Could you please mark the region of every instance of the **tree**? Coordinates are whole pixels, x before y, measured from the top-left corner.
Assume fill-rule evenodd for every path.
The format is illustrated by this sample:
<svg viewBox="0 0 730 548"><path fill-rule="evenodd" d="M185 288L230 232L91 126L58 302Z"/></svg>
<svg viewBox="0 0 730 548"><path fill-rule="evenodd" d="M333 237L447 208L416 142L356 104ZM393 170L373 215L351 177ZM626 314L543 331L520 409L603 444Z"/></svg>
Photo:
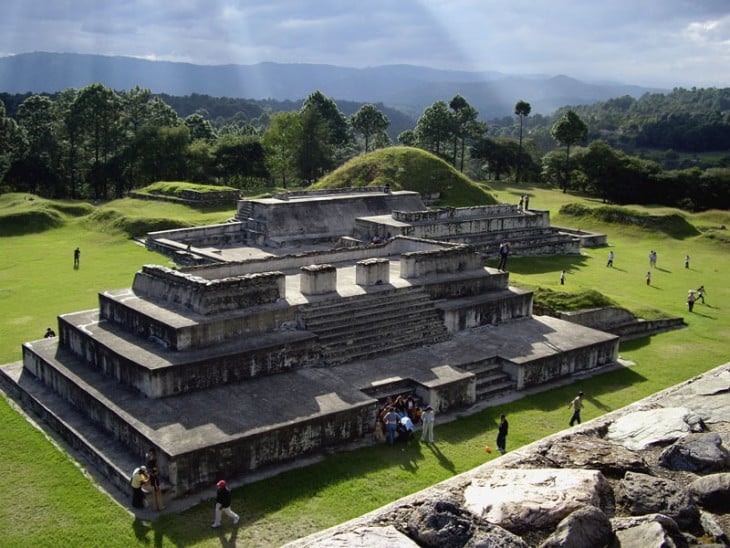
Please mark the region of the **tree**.
<svg viewBox="0 0 730 548"><path fill-rule="evenodd" d="M2 100L0 100L0 179L1 181L8 167L17 153L16 147L20 141L20 134L15 120L7 116L5 106Z"/></svg>
<svg viewBox="0 0 730 548"><path fill-rule="evenodd" d="M507 172L515 165L517 156L517 146L512 139L501 139L481 138L472 146L471 151L472 157L485 161L489 171L494 179L499 181L503 173Z"/></svg>
<svg viewBox="0 0 730 548"><path fill-rule="evenodd" d="M566 146L565 167L565 175L563 181L563 192L567 192L569 181L570 166L569 165L570 145L586 140L587 134L587 126L574 111L568 110L558 120L551 129L551 133L557 141Z"/></svg>
<svg viewBox="0 0 730 548"><path fill-rule="evenodd" d="M184 123L189 129L191 141L202 140L209 144L215 141L215 133L209 121L204 118L201 114L195 113L188 116L184 119Z"/></svg>
<svg viewBox="0 0 730 548"><path fill-rule="evenodd" d="M324 96L320 91L310 94L301 107L302 137L298 165L302 178L310 182L314 181L334 166L334 159L336 150L347 146L352 140L349 126L346 119L333 100Z"/></svg>
<svg viewBox="0 0 730 548"><path fill-rule="evenodd" d="M449 112L448 107L444 101L437 101L425 109L423 114L417 122L415 130L418 146L435 154L443 157L442 147L450 138L453 132L453 120Z"/></svg>
<svg viewBox="0 0 730 548"><path fill-rule="evenodd" d="M521 100L516 103L514 111L515 115L519 116L520 121L519 140L519 149L517 169L516 182L519 183L522 175L522 151L523 129L523 124L524 118L530 114L531 110L531 104L523 100Z"/></svg>
<svg viewBox="0 0 730 548"><path fill-rule="evenodd" d="M120 134L119 115L121 107L121 102L119 97L113 90L97 83L85 87L79 91L71 107L71 116L75 118L79 128L88 143L92 153L90 172L95 198L105 198L107 194L107 178L108 172L101 169L102 163L109 159L117 146Z"/></svg>
<svg viewBox="0 0 730 548"><path fill-rule="evenodd" d="M413 147L417 146L417 137L415 131L412 129L407 129L398 134L397 139L400 145Z"/></svg>
<svg viewBox="0 0 730 548"><path fill-rule="evenodd" d="M225 184L237 184L244 187L247 179L254 178L263 178L268 176L268 172L265 166L265 155L263 147L258 137L228 135L219 139L213 152L216 163L217 174L223 178Z"/></svg>
<svg viewBox="0 0 730 548"><path fill-rule="evenodd" d="M453 123L452 128L454 144L452 164L456 167L457 155L460 151L460 160L459 169L463 173L466 143L466 139L478 137L486 132L486 126L477 122L478 113L462 96L457 94L450 101L449 106L452 110L452 115Z"/></svg>
<svg viewBox="0 0 730 548"><path fill-rule="evenodd" d="M371 137L384 132L390 126L390 121L387 116L382 113L372 104L364 104L350 119L350 124L357 133L361 133L365 140L365 152L369 152L369 145Z"/></svg>
<svg viewBox="0 0 730 548"><path fill-rule="evenodd" d="M298 111L276 113L271 116L270 125L263 135L261 139L266 155L266 162L269 170L272 175L281 177L283 186L286 187L288 179L292 178L296 174L298 153L302 142L303 129L301 115Z"/></svg>

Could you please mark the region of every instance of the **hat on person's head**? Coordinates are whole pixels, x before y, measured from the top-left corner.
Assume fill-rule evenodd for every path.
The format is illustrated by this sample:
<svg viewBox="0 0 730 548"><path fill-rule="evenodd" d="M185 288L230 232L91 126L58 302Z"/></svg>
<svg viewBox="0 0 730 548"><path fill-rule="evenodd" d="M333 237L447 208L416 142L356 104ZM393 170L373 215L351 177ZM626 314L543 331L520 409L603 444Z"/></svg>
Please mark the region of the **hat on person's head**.
<svg viewBox="0 0 730 548"><path fill-rule="evenodd" d="M227 485L225 480L219 480L216 485L220 488L221 487L226 487L226 485Z"/></svg>
<svg viewBox="0 0 730 548"><path fill-rule="evenodd" d="M429 405L426 407L426 411L433 410L433 409L431 405Z"/></svg>
<svg viewBox="0 0 730 548"><path fill-rule="evenodd" d="M144 465L140 467L140 471L143 473L147 473L147 469Z"/></svg>

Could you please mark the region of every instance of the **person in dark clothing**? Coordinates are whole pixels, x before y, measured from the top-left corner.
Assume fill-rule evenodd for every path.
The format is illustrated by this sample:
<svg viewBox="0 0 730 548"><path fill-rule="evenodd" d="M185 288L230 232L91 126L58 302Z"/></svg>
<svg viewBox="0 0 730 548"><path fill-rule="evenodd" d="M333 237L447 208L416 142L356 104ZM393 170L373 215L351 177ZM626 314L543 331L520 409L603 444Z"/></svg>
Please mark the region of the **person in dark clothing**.
<svg viewBox="0 0 730 548"><path fill-rule="evenodd" d="M221 517L223 513L229 516L233 521L234 526L239 523L240 516L231 510L231 491L227 488L227 484L225 480L220 480L217 484L216 502L215 509L215 518L214 523L210 526L213 528L218 528L221 524Z"/></svg>
<svg viewBox="0 0 730 548"><path fill-rule="evenodd" d="M50 327L48 327L46 332L44 336L44 338L51 338L56 336L56 334L52 328Z"/></svg>
<svg viewBox="0 0 730 548"><path fill-rule="evenodd" d="M146 467L149 473L149 485L152 490L152 505L155 510L160 511L165 509L162 500L162 496L156 452L154 448L150 447L146 454Z"/></svg>
<svg viewBox="0 0 730 548"><path fill-rule="evenodd" d="M506 453L506 438L508 433L508 429L509 425L505 415L503 413L500 418L500 422L498 432L497 441L496 441L498 449L502 455Z"/></svg>
<svg viewBox="0 0 730 548"><path fill-rule="evenodd" d="M78 268L80 265L80 248L77 247L74 251L74 268Z"/></svg>
<svg viewBox="0 0 730 548"><path fill-rule="evenodd" d="M508 257L510 252L510 246L509 242L503 242L500 244L499 251L500 261L498 267L499 270L505 270L507 262Z"/></svg>

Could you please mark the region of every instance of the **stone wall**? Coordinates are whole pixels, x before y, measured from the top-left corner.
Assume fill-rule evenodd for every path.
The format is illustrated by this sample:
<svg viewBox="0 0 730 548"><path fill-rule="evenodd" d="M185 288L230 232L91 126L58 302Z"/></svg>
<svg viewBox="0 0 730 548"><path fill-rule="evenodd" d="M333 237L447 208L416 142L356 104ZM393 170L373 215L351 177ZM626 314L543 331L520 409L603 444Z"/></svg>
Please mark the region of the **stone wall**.
<svg viewBox="0 0 730 548"><path fill-rule="evenodd" d="M593 247L602 247L608 245L607 234L595 233L573 228L553 226L553 228L561 232L573 235L581 239L582 247L592 248Z"/></svg>
<svg viewBox="0 0 730 548"><path fill-rule="evenodd" d="M507 231L544 228L549 227L549 212L534 212L534 214L497 217L471 218L458 219L429 223L416 223L399 229L400 234L419 238L448 239L468 235L479 234L483 236L486 234Z"/></svg>
<svg viewBox="0 0 730 548"><path fill-rule="evenodd" d="M184 250L189 243L199 247L211 246L216 247L224 247L235 244L242 245L245 241L244 224L240 222L230 222L226 223L207 225L200 227L176 229L151 232L146 235L146 248L168 254L171 244L177 243L178 245L175 250Z"/></svg>
<svg viewBox="0 0 730 548"><path fill-rule="evenodd" d="M206 192L190 189L183 189L179 197L165 194L150 192L152 193L134 191L130 192L130 196L136 199L165 201L175 203L183 203L193 206L206 206L226 204L235 204L238 199L240 194L238 190L205 191Z"/></svg>
<svg viewBox="0 0 730 548"><path fill-rule="evenodd" d="M302 457L325 448L360 438L366 433L371 431L376 419L377 410L376 401L354 406L337 414L319 415L313 418L303 418L286 425L242 436L227 443L211 447L203 454L199 451L194 454L176 456L174 463L178 495L212 485L221 477L236 477L269 464L275 464Z"/></svg>
<svg viewBox="0 0 730 548"><path fill-rule="evenodd" d="M492 217L517 215L519 212L516 206L507 204L499 204L497 205L476 206L470 207L454 208L450 207L433 210L409 211L396 210L391 213L394 220L410 223L425 222L433 222L444 221L474 217Z"/></svg>
<svg viewBox="0 0 730 548"><path fill-rule="evenodd" d="M202 348L224 343L231 340L255 337L278 329L294 321L296 316L296 309L289 306L283 301L267 306L241 310L238 314L230 313L205 317L207 321L193 322L189 321L170 323L172 317L169 313L160 317L155 313L148 312L150 306L130 293L129 298L119 297L109 293L99 294L100 311L103 318L120 326L130 334L154 343L166 349L181 351L196 348Z"/></svg>
<svg viewBox="0 0 730 548"><path fill-rule="evenodd" d="M537 359L533 359L526 363L517 363L506 360L503 361L503 370L509 374L515 382L517 390L522 390L542 385L599 367L604 364L613 363L618 359L618 346L615 338L606 341L570 350L563 350L559 357L551 356Z"/></svg>
<svg viewBox="0 0 730 548"><path fill-rule="evenodd" d="M605 307L594 309L564 312L559 313L560 318L570 322L601 330L619 335L625 341L666 331L685 327L684 319L680 317L651 319L651 320L638 319L630 311L617 307Z"/></svg>
<svg viewBox="0 0 730 548"><path fill-rule="evenodd" d="M134 292L150 299L184 307L202 315L209 315L273 303L285 297L285 278L282 272L255 273L211 280L156 265L146 265L135 276L133 287Z"/></svg>
<svg viewBox="0 0 730 548"><path fill-rule="evenodd" d="M489 296L462 302L447 302L437 305L443 316L443 321L450 333L454 333L482 325L495 325L518 318L529 317L532 313L533 293L514 289L510 291L499 291L493 296ZM473 294L478 295L484 292L481 291Z"/></svg>
<svg viewBox="0 0 730 548"><path fill-rule="evenodd" d="M414 192L399 191L388 194L380 192L352 194L344 192L340 194L327 193L316 199L307 196L300 199L267 199L251 200L246 203L246 217L265 222L266 241L276 241L282 243L299 239L350 236L352 232L354 219L369 215L389 215L393 209L425 209L419 194ZM239 215L245 215L240 211L245 205L239 205Z"/></svg>
<svg viewBox="0 0 730 548"><path fill-rule="evenodd" d="M401 277L408 279L426 277L432 275L439 275L464 272L483 268L481 257L469 246L460 246L432 251L420 251L404 253L401 258Z"/></svg>
<svg viewBox="0 0 730 548"><path fill-rule="evenodd" d="M326 263L355 262L362 260L398 255L412 251L431 251L440 250L450 246L454 247L459 244L447 244L430 240L410 238L395 238L385 243L343 248L326 251L313 251L234 262L216 265L206 265L194 267L185 267L180 271L207 279L214 279L239 276L249 273L271 271L281 271L288 272L297 271L302 267L317 263Z"/></svg>

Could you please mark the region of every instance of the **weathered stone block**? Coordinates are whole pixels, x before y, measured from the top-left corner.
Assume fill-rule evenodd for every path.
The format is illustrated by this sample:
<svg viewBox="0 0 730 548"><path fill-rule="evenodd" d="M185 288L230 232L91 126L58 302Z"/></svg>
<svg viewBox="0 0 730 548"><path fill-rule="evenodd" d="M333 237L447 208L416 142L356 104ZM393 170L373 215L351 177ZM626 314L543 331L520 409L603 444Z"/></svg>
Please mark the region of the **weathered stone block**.
<svg viewBox="0 0 730 548"><path fill-rule="evenodd" d="M336 267L327 264L305 266L300 268L301 275L300 280L300 290L303 295L319 295L336 291L337 273Z"/></svg>
<svg viewBox="0 0 730 548"><path fill-rule="evenodd" d="M366 286L389 283L389 267L390 263L388 259L382 258L374 258L360 261L356 263L356 284Z"/></svg>

